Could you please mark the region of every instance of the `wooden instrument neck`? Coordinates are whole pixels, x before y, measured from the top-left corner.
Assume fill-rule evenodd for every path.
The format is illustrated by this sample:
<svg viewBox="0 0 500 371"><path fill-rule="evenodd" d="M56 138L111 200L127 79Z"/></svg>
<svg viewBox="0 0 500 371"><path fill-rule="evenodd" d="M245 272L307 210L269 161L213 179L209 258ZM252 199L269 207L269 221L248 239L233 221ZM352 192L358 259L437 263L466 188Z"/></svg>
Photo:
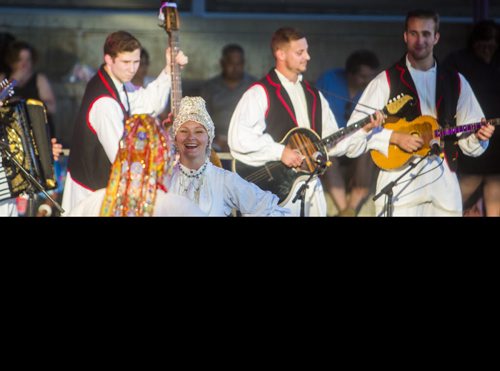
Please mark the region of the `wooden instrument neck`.
<svg viewBox="0 0 500 371"><path fill-rule="evenodd" d="M181 67L175 62L175 58L180 49L179 35L178 31L172 31L169 33L170 61L171 81L172 85L171 92L171 111L174 119L176 117L179 111L180 103L182 96Z"/></svg>

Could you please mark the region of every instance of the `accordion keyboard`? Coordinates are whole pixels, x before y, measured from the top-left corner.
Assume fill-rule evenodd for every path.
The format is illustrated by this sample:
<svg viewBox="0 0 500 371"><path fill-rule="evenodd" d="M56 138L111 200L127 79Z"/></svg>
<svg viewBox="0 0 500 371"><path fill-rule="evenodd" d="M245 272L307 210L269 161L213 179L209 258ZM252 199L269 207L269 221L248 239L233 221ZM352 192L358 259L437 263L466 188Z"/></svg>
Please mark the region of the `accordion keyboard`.
<svg viewBox="0 0 500 371"><path fill-rule="evenodd" d="M11 198L11 193L9 187L7 178L4 167L3 166L2 161L0 161L0 201L4 200L5 199Z"/></svg>

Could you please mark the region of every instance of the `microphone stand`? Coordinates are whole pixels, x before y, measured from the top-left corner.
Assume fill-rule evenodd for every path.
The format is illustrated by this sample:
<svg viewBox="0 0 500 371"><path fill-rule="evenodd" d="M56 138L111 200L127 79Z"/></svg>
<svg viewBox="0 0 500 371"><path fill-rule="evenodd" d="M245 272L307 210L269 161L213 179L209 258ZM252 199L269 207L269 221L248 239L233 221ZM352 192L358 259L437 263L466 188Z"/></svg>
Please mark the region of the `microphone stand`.
<svg viewBox="0 0 500 371"><path fill-rule="evenodd" d="M61 214L64 213L64 209L48 194L40 183L19 163L12 154L8 148L7 144L1 141L0 142L0 149L6 156L8 161L14 164L23 174L30 184L30 187L28 191L29 196L28 213L29 216L34 216L34 193L33 188L37 189L38 191L43 193L53 204Z"/></svg>
<svg viewBox="0 0 500 371"><path fill-rule="evenodd" d="M372 200L375 201L384 194L386 195L386 204L385 202L386 217L393 217L393 187L397 185L400 180L413 169L425 159L430 156L435 154L433 149L431 148L427 153L416 162L411 162L408 167L408 169L404 172L396 179L390 182L380 190L380 192L373 197Z"/></svg>
<svg viewBox="0 0 500 371"><path fill-rule="evenodd" d="M305 182L301 186L297 191L295 196L291 203L295 203L299 198L301 203L300 212L300 217L304 217L305 215L305 198L306 190L307 190L309 186L309 182L315 177L313 176L319 175L328 166L326 162L322 161L318 161L313 171Z"/></svg>

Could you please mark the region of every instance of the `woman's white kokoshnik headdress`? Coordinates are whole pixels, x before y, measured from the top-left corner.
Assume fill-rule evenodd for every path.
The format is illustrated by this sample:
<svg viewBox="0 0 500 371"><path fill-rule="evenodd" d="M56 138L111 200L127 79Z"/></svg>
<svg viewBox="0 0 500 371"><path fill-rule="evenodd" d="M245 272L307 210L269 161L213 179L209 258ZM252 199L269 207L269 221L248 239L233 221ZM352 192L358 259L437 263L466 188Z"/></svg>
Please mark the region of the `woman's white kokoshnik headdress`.
<svg viewBox="0 0 500 371"><path fill-rule="evenodd" d="M182 98L178 115L175 117L173 125L173 137L175 138L177 132L182 125L183 124L188 121L194 121L204 126L208 134L209 140L207 151L208 153L210 151L215 134L215 127L211 118L206 109L205 100L201 97L191 97L187 96L187 97Z"/></svg>

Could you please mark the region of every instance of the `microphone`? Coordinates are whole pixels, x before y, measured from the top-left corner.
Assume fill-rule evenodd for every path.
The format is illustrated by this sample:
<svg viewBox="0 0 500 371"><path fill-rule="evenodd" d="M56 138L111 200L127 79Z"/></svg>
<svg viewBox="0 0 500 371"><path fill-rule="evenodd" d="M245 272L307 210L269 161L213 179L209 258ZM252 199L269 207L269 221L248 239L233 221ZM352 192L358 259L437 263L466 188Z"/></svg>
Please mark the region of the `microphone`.
<svg viewBox="0 0 500 371"><path fill-rule="evenodd" d="M438 140L437 139L433 139L429 142L430 152L431 155L440 156L442 155L442 152L441 147Z"/></svg>
<svg viewBox="0 0 500 371"><path fill-rule="evenodd" d="M42 217L50 217L52 214L52 208L47 204L41 204L38 209L37 216Z"/></svg>
<svg viewBox="0 0 500 371"><path fill-rule="evenodd" d="M319 165L329 167L331 164L331 162L326 159L321 152L317 151L313 153L312 158L315 163Z"/></svg>
<svg viewBox="0 0 500 371"><path fill-rule="evenodd" d="M321 152L317 151L312 155L312 157L315 163L320 164L321 164L325 163L325 159Z"/></svg>

